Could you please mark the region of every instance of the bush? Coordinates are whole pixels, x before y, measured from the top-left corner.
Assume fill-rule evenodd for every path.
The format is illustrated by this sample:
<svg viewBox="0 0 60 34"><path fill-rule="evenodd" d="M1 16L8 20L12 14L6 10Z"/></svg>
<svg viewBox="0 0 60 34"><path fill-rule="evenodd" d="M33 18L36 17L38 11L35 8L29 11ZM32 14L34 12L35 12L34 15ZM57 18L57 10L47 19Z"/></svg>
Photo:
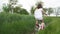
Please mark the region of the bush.
<svg viewBox="0 0 60 34"><path fill-rule="evenodd" d="M33 32L34 30L35 25L34 27L35 24L35 20L33 16L24 15L14 14L10 14L6 13L8 14L4 13L0 13L0 34L31 34L32 30Z"/></svg>
<svg viewBox="0 0 60 34"><path fill-rule="evenodd" d="M21 16L22 14L27 15L29 15L28 11L25 9L21 8L20 12Z"/></svg>
<svg viewBox="0 0 60 34"><path fill-rule="evenodd" d="M21 8L17 6L18 7L16 7L13 9L15 14L16 13L23 15L21 14L28 15L29 15L28 11L26 9L22 8Z"/></svg>

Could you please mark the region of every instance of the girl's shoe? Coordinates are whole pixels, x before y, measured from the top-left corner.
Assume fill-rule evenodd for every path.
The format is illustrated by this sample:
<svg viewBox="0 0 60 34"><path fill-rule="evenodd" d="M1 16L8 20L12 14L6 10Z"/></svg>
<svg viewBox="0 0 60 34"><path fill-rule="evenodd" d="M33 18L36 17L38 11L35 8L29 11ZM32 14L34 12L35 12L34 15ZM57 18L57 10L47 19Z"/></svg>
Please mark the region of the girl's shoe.
<svg viewBox="0 0 60 34"><path fill-rule="evenodd" d="M35 30L37 31L39 27L39 25L37 23L35 26Z"/></svg>
<svg viewBox="0 0 60 34"><path fill-rule="evenodd" d="M41 29L43 30L45 26L45 24L43 23L41 23Z"/></svg>
<svg viewBox="0 0 60 34"><path fill-rule="evenodd" d="M39 27L38 31L41 30L43 30L45 26L44 22L43 24L42 22L40 25L39 23Z"/></svg>
<svg viewBox="0 0 60 34"><path fill-rule="evenodd" d="M41 24L39 24L38 32L39 30L40 32L41 26Z"/></svg>

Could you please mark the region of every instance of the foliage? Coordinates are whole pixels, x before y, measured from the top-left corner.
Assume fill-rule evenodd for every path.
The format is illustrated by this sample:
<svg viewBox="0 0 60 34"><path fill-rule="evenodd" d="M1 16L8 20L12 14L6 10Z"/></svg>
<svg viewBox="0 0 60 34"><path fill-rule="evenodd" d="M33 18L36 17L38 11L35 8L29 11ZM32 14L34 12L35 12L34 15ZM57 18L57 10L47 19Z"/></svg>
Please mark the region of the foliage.
<svg viewBox="0 0 60 34"><path fill-rule="evenodd" d="M9 12L9 6L3 5L3 9L2 7L3 11L8 12Z"/></svg>
<svg viewBox="0 0 60 34"><path fill-rule="evenodd" d="M56 18L59 14L60 16L60 8L59 6L56 10L55 8L56 12Z"/></svg>
<svg viewBox="0 0 60 34"><path fill-rule="evenodd" d="M8 14L10 12L11 14L13 9L13 13L22 14L29 15L29 14L26 9L22 8L18 6L16 6L16 7L12 9L10 5L6 5L8 6L3 6L3 11L7 12Z"/></svg>
<svg viewBox="0 0 60 34"><path fill-rule="evenodd" d="M21 14L29 15L29 14L26 9L21 9L20 11L20 15Z"/></svg>
<svg viewBox="0 0 60 34"><path fill-rule="evenodd" d="M34 12L36 8L33 6L31 8L31 14L34 14Z"/></svg>
<svg viewBox="0 0 60 34"><path fill-rule="evenodd" d="M52 8L48 8L48 14L50 15L53 11L53 9Z"/></svg>

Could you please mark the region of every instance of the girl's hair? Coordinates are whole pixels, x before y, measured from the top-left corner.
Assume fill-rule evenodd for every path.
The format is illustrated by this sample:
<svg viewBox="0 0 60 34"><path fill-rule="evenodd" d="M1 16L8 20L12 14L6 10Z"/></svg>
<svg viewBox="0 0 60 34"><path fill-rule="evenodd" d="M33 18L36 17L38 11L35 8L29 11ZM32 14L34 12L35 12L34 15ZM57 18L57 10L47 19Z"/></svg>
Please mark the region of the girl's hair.
<svg viewBox="0 0 60 34"><path fill-rule="evenodd" d="M43 4L38 4L37 6L38 10L39 8L43 8L42 5Z"/></svg>

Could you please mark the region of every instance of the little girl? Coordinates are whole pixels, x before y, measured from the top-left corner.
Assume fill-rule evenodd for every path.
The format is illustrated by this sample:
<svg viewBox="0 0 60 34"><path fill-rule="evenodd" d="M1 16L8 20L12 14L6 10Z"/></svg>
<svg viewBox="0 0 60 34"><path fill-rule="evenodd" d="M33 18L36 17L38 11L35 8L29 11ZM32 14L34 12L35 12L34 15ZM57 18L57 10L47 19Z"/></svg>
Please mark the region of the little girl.
<svg viewBox="0 0 60 34"><path fill-rule="evenodd" d="M36 28L37 26L40 31L40 29L43 30L44 28L44 24L45 26L43 18L43 14L45 14L45 13L41 4L38 4L38 5L34 13L34 16L36 20ZM39 23L40 20L41 23Z"/></svg>

